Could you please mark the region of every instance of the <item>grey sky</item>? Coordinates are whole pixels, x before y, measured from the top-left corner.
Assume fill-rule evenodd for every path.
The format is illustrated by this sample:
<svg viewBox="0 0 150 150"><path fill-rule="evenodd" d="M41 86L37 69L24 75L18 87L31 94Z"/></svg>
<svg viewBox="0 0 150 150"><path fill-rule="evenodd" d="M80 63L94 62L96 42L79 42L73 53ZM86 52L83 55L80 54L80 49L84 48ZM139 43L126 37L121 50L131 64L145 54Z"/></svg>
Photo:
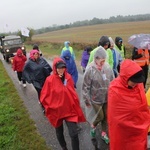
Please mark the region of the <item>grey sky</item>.
<svg viewBox="0 0 150 150"><path fill-rule="evenodd" d="M150 13L150 0L2 0L0 6L1 6L0 21L0 32L15 31L19 30L23 27L29 27L35 29L51 26L55 24L60 25L72 23L76 21L89 20L93 19L94 17L99 18L104 18L102 19L108 18L111 16L123 15L124 16L128 15L145 14Z"/></svg>

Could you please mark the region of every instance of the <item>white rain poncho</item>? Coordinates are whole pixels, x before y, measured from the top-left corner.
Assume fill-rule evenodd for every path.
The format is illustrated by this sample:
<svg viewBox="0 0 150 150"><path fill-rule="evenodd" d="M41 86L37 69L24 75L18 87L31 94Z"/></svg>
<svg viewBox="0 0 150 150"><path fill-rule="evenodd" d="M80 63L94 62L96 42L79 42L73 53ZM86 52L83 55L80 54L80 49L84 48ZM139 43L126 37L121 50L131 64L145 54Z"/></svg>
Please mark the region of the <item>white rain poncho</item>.
<svg viewBox="0 0 150 150"><path fill-rule="evenodd" d="M105 103L107 103L107 97L108 87L110 83L114 78L113 72L108 63L104 63L101 70L97 69L97 65L96 65L95 61L94 61L87 66L86 71L84 75L82 90L83 95L83 99L85 103L91 105L90 107L85 106L85 108L86 118L89 123L92 123L95 119L100 110L96 113L95 112L94 107L93 109L92 103L103 105ZM96 51L94 60L95 60L96 56L97 57L104 59L106 58L106 54L105 50L101 47L102 48Z"/></svg>

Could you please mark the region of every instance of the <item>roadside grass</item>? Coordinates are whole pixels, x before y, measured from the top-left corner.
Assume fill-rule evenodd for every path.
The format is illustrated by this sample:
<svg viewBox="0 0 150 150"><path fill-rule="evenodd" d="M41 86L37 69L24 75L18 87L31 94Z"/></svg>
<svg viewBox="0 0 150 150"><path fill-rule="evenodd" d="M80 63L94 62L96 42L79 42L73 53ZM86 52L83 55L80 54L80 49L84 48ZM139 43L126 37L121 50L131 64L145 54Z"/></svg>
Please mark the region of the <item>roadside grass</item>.
<svg viewBox="0 0 150 150"><path fill-rule="evenodd" d="M23 103L23 102L19 96L12 82L4 68L2 63L0 60L0 149L5 150L51 150L46 145L45 141L40 135L37 131L37 129L34 122L30 117Z"/></svg>

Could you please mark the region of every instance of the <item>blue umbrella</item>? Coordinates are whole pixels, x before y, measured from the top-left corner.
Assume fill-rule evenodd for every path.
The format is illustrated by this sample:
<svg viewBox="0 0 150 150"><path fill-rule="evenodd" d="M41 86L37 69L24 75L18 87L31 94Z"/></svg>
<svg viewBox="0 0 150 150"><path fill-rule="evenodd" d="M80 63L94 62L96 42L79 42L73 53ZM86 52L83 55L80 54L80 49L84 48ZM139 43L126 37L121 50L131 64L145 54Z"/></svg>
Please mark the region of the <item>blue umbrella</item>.
<svg viewBox="0 0 150 150"><path fill-rule="evenodd" d="M139 49L141 48L142 49L150 49L150 34L136 34L132 35L130 38L129 36L128 43Z"/></svg>

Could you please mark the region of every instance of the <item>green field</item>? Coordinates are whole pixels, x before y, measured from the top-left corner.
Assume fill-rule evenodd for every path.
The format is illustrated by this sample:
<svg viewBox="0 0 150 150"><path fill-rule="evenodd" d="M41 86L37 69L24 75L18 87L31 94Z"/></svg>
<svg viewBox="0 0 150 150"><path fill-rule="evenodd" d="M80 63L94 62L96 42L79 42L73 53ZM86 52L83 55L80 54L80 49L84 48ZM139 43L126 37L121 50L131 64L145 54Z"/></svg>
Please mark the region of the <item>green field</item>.
<svg viewBox="0 0 150 150"><path fill-rule="evenodd" d="M129 46L127 41L130 36L134 34L145 33L150 33L150 21L142 21L138 22L128 22L120 23L102 24L90 26L86 26L74 28L71 28L57 31L49 32L44 34L36 35L33 37L33 41L41 41L53 43L62 43L67 40L68 40L73 43L82 43L89 44L98 43L100 37L103 35L111 36L114 40L116 36L118 36L122 37L125 45Z"/></svg>
<svg viewBox="0 0 150 150"><path fill-rule="evenodd" d="M45 57L52 58L56 56L59 56L64 45L63 46L64 41L69 40L75 52L76 57L78 62L76 63L80 65L81 55L84 48L84 47L90 45L94 49L97 45L100 38L103 35L111 36L114 40L116 36L119 36L123 38L123 42L126 48L127 52L127 58L131 57L132 50L132 46L128 44L128 39L131 35L135 34L144 33L150 33L150 21L142 21L138 22L128 22L120 23L102 24L90 26L86 26L74 28L71 28L57 31L49 32L44 34L34 35L30 44L31 45L27 45L27 49L30 50L32 49L31 44L38 43Z"/></svg>

